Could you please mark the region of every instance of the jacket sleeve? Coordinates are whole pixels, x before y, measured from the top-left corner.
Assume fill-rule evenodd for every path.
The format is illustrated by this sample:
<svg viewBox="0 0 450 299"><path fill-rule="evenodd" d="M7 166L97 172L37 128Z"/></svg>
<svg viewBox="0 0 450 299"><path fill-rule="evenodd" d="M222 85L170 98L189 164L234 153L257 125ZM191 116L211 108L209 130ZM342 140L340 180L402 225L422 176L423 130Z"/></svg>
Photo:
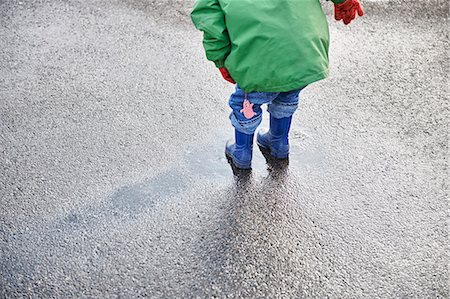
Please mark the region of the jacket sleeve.
<svg viewBox="0 0 450 299"><path fill-rule="evenodd" d="M203 40L203 44L206 54L207 59L215 63L216 67L220 68L224 66L224 62L231 50L230 38L229 37L225 22L225 16L221 8L218 0L196 0L191 14L191 18L196 28L204 32Z"/></svg>

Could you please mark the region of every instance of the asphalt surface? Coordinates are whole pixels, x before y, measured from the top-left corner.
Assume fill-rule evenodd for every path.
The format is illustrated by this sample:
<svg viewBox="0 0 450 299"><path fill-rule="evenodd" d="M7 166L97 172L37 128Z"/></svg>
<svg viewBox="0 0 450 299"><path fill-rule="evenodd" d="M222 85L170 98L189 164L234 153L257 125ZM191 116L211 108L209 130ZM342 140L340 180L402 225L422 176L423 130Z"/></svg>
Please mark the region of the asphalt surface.
<svg viewBox="0 0 450 299"><path fill-rule="evenodd" d="M400 5L367 5L367 15L348 27L331 21L331 77L306 89L292 127L291 139L292 149L289 165L265 159L256 147L253 172L233 172L223 155L224 143L233 134L228 121L227 98L233 87L222 80L212 64L205 61L200 33L194 30L187 17L191 3L182 1L0 1L0 298L448 298L448 125L448 10L427 10L432 5L449 5L438 1L420 6L409 1Z"/></svg>

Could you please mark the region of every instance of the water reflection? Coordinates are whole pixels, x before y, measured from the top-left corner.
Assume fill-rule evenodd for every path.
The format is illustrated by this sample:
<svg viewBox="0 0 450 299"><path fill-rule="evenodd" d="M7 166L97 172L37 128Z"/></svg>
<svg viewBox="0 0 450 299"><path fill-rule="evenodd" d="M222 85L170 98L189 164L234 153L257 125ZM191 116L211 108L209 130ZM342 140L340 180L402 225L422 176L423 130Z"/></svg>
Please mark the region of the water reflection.
<svg viewBox="0 0 450 299"><path fill-rule="evenodd" d="M260 147L261 154L264 158L266 163L265 168L267 170L268 178L278 181L283 181L286 177L288 169L289 163L289 158L285 159L278 159L274 157L266 150ZM227 157L228 163L232 171L236 187L246 187L249 183L253 176L253 169L242 169L238 168L232 163L231 159Z"/></svg>

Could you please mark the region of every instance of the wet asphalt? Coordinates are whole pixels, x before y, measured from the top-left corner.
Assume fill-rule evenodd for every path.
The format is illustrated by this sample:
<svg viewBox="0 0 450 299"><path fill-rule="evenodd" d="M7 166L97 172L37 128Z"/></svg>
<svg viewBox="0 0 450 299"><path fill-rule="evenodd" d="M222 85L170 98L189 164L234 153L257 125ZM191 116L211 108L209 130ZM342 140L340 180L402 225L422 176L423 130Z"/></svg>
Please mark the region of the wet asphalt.
<svg viewBox="0 0 450 299"><path fill-rule="evenodd" d="M96 0L92 1L5 1L0 2L0 298L444 298L448 298L448 92L448 4L441 2L367 4L367 16L346 27L329 19L331 27L331 78L311 85L304 91L291 129L291 155L288 163L266 159L255 146L253 172L232 171L224 155L224 143L233 133L228 121L227 98L234 88L222 80L212 64L205 61L200 35L188 20L189 1ZM444 5L444 10L429 10L431 4Z"/></svg>

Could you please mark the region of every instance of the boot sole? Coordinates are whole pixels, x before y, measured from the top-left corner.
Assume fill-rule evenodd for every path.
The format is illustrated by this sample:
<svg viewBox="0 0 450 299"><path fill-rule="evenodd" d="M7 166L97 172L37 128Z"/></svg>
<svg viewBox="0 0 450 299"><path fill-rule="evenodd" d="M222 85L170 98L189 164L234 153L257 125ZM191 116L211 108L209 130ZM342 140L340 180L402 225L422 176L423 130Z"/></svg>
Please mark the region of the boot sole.
<svg viewBox="0 0 450 299"><path fill-rule="evenodd" d="M263 150L267 152L272 156L278 159L287 159L289 156L289 152L285 153L280 153L276 151L272 148L270 146L266 146L259 142L261 141L257 140L257 143L261 151L263 151Z"/></svg>
<svg viewBox="0 0 450 299"><path fill-rule="evenodd" d="M246 162L238 161L235 159L234 159L232 155L227 152L225 152L225 154L229 161L236 167L240 169L251 169L251 160L250 162Z"/></svg>

